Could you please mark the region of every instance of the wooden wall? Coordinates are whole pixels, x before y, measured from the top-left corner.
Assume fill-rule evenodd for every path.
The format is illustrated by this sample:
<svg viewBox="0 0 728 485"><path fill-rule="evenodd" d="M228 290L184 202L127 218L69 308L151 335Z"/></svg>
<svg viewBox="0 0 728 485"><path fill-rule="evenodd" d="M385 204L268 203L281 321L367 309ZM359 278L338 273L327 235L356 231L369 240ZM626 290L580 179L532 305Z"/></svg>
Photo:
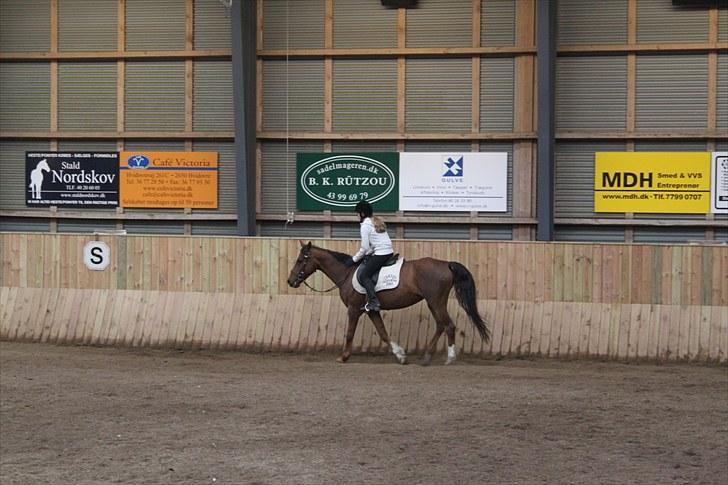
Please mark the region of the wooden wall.
<svg viewBox="0 0 728 485"><path fill-rule="evenodd" d="M305 288L290 289L285 281L300 246L296 240L272 238L109 236L0 233L0 339L102 345L279 350L337 349L342 345L346 311L335 293L317 294ZM728 362L728 246L683 245L563 244L558 243L397 240L396 249L409 259L426 256L462 262L475 274L480 307L494 335L490 344L482 344L453 298L449 303L459 331L457 345L468 354L671 360ZM421 350L435 326L425 305L419 304L409 309L383 313L391 336L410 352ZM81 258L85 242L100 239L111 247L112 263L104 272L89 271ZM357 351L384 351L368 319L362 318L355 341ZM313 243L331 249L354 253L355 241L327 240ZM327 289L332 283L319 272L309 280L314 288Z"/></svg>

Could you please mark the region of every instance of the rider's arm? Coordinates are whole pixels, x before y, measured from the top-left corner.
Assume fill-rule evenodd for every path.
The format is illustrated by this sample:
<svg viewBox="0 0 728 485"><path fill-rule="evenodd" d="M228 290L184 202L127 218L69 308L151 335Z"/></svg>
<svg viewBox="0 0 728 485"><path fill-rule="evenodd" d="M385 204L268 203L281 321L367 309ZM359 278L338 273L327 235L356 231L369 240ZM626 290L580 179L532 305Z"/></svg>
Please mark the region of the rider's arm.
<svg viewBox="0 0 728 485"><path fill-rule="evenodd" d="M355 261L353 262L358 262L366 255L372 252L372 249L370 245L370 234L374 227L370 224L363 223L360 228L361 236L361 246L357 253L351 258Z"/></svg>

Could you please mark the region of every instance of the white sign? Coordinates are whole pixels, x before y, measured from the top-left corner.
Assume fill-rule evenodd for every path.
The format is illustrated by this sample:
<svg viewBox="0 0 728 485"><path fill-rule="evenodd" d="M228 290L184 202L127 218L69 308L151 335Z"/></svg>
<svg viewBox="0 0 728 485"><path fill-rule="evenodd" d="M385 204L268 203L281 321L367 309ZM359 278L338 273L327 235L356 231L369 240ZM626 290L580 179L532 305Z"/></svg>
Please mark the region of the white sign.
<svg viewBox="0 0 728 485"><path fill-rule="evenodd" d="M440 152L430 153L405 152L400 154L399 193L399 209L405 211L462 211L503 212L507 211L507 174L508 156L506 152L492 153L444 153Z"/></svg>
<svg viewBox="0 0 728 485"><path fill-rule="evenodd" d="M713 152L711 166L711 184L710 211L713 213L728 213L728 152Z"/></svg>
<svg viewBox="0 0 728 485"><path fill-rule="evenodd" d="M107 268L111 260L110 248L106 243L99 241L89 241L84 247L84 263L90 270L101 271Z"/></svg>

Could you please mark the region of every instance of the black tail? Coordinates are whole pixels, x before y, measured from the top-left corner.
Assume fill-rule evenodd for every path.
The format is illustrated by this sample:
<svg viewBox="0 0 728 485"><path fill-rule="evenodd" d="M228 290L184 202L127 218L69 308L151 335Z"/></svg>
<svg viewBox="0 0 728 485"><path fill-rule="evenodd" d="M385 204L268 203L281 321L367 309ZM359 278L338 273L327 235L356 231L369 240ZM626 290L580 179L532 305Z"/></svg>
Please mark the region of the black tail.
<svg viewBox="0 0 728 485"><path fill-rule="evenodd" d="M486 326L486 324L479 314L477 306L477 293L474 280L469 270L464 266L457 262L449 262L448 265L454 276L454 286L458 302L468 315L473 325L477 330L484 341L488 342L490 338L490 332Z"/></svg>

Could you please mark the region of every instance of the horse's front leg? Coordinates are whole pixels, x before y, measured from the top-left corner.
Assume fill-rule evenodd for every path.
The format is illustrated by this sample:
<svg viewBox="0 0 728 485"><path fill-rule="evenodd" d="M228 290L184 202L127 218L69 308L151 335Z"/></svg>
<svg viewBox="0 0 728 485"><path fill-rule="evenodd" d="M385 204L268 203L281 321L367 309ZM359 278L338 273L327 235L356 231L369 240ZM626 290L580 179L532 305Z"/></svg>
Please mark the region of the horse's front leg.
<svg viewBox="0 0 728 485"><path fill-rule="evenodd" d="M348 322L347 329L343 351L341 355L337 360L337 362L343 363L347 361L351 355L352 344L359 318L362 312L358 305L350 305L348 308Z"/></svg>
<svg viewBox="0 0 728 485"><path fill-rule="evenodd" d="M373 312L367 314L374 325L382 341L390 347L393 353L401 364L406 364L406 354L403 348L396 343L390 340L382 319L379 312Z"/></svg>

